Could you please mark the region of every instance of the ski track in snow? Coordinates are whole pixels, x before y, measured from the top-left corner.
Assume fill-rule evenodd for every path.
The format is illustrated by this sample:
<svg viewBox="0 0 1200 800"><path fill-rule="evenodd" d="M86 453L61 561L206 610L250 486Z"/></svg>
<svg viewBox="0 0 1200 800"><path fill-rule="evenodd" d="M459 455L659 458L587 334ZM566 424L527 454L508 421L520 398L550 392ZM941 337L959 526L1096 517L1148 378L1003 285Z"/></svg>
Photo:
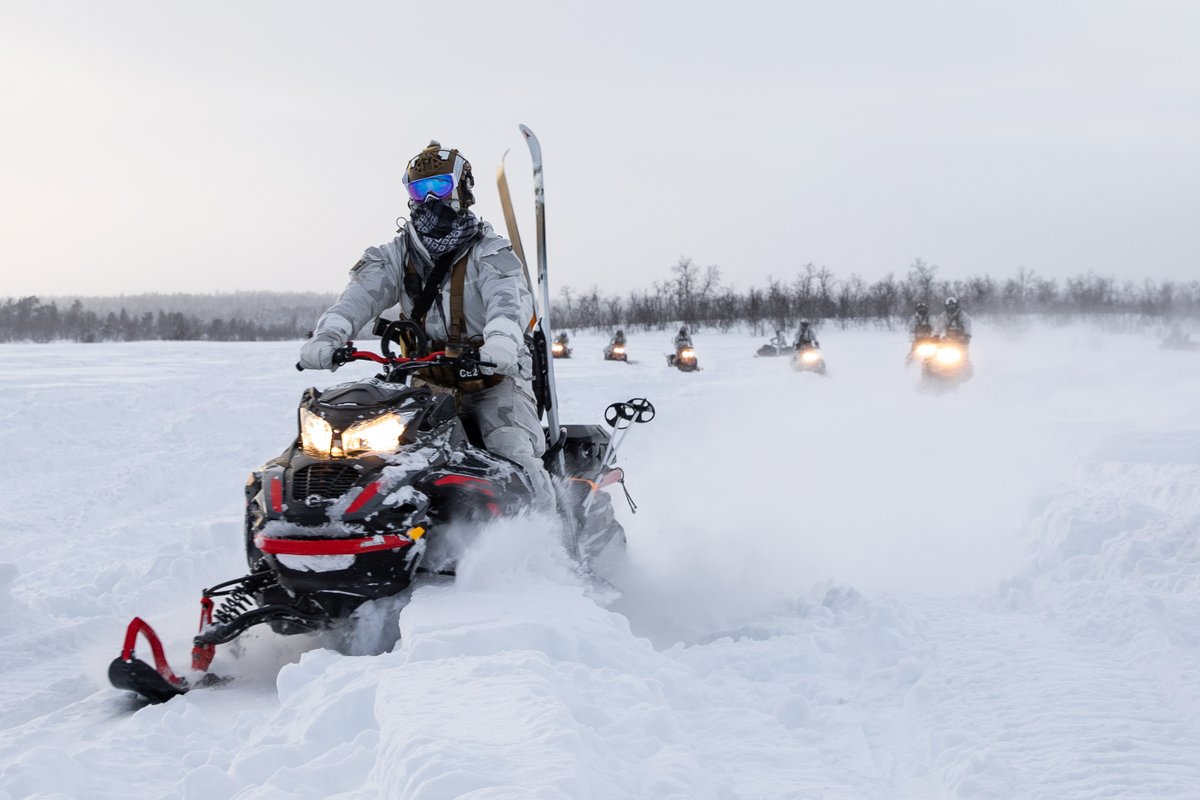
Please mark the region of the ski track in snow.
<svg viewBox="0 0 1200 800"><path fill-rule="evenodd" d="M564 421L598 421L607 402L645 395L660 415L630 435L623 461L639 514L614 498L631 543L617 598L603 605L571 574L545 526L526 520L495 525L466 558L456 582L422 586L402 601L364 609L356 636L280 637L261 629L220 650L213 669L234 683L145 707L107 685L105 673L131 616L145 616L163 636L173 663L185 666L201 588L241 573L241 487L250 469L278 452L293 434L300 390L369 374L366 366L317 376L292 370L297 344L0 345L0 430L8 532L0 544L0 798L94 798L1200 798L1200 356L1158 350L1150 336L1114 336L1079 327L1004 329L982 325L973 345L976 377L953 393L919 392L901 332L822 330L829 376L792 373L785 360L752 357L766 336L698 334L699 373L666 369L670 332L630 336L631 365L600 361L601 336L573 336L574 358L556 362Z"/></svg>

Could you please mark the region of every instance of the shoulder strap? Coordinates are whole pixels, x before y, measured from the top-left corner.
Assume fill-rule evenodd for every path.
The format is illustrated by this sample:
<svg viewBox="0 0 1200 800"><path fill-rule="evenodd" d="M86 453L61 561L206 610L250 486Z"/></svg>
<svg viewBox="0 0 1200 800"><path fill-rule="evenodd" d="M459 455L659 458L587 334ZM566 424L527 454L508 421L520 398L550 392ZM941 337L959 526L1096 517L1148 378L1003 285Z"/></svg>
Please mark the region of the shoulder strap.
<svg viewBox="0 0 1200 800"><path fill-rule="evenodd" d="M424 326L427 314L435 298L438 294L442 283L450 267L450 263L446 263L434 268L421 290L419 295L415 297L411 318ZM407 274L412 277L416 277L416 270L409 255L407 270ZM417 281L419 286L419 277Z"/></svg>
<svg viewBox="0 0 1200 800"><path fill-rule="evenodd" d="M449 343L462 344L466 339L466 331L464 305L464 301L466 270L468 258L465 253L454 265L451 278L450 314L448 337Z"/></svg>

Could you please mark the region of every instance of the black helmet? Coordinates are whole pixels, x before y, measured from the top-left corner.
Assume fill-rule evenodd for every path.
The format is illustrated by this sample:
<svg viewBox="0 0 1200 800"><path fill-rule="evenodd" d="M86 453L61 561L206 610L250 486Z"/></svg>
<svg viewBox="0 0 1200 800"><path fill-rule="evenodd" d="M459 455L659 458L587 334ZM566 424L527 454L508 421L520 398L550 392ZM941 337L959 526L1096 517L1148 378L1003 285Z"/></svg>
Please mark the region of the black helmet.
<svg viewBox="0 0 1200 800"><path fill-rule="evenodd" d="M471 188L475 185L470 163L455 149L445 149L437 140L433 141L408 163L402 180L408 191L410 208L425 202L431 197L445 202L456 212L469 208L475 201ZM418 184L419 180L428 183Z"/></svg>
<svg viewBox="0 0 1200 800"><path fill-rule="evenodd" d="M686 326L681 326L679 333L681 335L687 335L687 331Z"/></svg>
<svg viewBox="0 0 1200 800"><path fill-rule="evenodd" d="M800 322L800 326L802 329L810 326L810 321L807 319L801 319Z"/></svg>
<svg viewBox="0 0 1200 800"><path fill-rule="evenodd" d="M926 314L928 311L928 305L924 302L919 302L916 306L916 311L921 314Z"/></svg>
<svg viewBox="0 0 1200 800"><path fill-rule="evenodd" d="M617 333L618 336L624 336L623 329L618 329L616 333Z"/></svg>
<svg viewBox="0 0 1200 800"><path fill-rule="evenodd" d="M959 311L959 302L957 297L952 296L945 299L945 308L947 312L953 313Z"/></svg>

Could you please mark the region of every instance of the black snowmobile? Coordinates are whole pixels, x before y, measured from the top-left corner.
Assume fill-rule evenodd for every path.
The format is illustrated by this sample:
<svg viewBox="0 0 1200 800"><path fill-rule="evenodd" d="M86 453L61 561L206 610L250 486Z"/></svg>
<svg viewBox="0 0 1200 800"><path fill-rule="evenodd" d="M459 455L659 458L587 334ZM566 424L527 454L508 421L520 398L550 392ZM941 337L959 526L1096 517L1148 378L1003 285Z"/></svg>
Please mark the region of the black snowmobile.
<svg viewBox="0 0 1200 800"><path fill-rule="evenodd" d="M666 355L668 367L674 367L684 372L689 372L699 370L698 360L694 348L690 345L682 345L677 347L675 353Z"/></svg>
<svg viewBox="0 0 1200 800"><path fill-rule="evenodd" d="M379 323L383 355L343 347L334 362L371 361L384 365L379 375L323 389L309 388L301 395L297 438L280 455L252 473L246 487L244 541L249 573L203 591L200 629L193 642L192 670L206 672L219 644L226 644L253 626L265 623L281 635L319 631L345 620L365 601L398 595L423 575L452 575L462 529L523 512L534 498L530 479L518 464L488 451L458 413L453 395L411 385L410 377L427 368L451 367L466 379L478 375L481 365L475 353L419 352L411 357L393 356L390 344L419 329L412 322ZM587 573L601 567L624 550L625 535L602 488L624 480L623 472L613 464L616 449L608 431L597 425L565 425L558 448L546 456L547 467L558 480L559 504L570 553ZM158 703L188 690L190 683L170 670L155 632L139 617L130 624L122 652L108 669L111 683ZM641 399L610 405L605 418L619 432L653 417L654 409ZM137 635L144 634L154 654L154 667L134 657Z"/></svg>
<svg viewBox="0 0 1200 800"><path fill-rule="evenodd" d="M383 366L380 374L323 389L308 388L300 399L297 436L281 454L254 471L246 484L244 542L249 573L202 591L199 633L193 639L192 670L205 675L191 680L173 673L158 635L139 617L129 624L120 654L109 666L110 683L157 703L214 680L207 672L218 645L228 643L253 626L265 624L281 635L304 633L339 626L367 601L398 595L420 579L452 576L463 535L493 520L522 514L534 496L530 480L521 465L485 450L476 429L459 416L453 395L414 385L412 379L426 369L451 369L464 381L482 375L477 351L431 352L423 331L412 321L376 322L374 333L380 336L382 354L356 350L351 343L336 352L335 364L369 360ZM607 425L559 425L551 355L544 331L550 324L544 317L532 336L535 394L546 423L546 467L555 480L564 546L585 577L600 579L607 561L623 552L626 537L604 488L625 479L615 463L618 447L634 423L648 422L655 415L652 405L642 398L611 404L604 414ZM531 132L522 127L534 156L540 230L542 226L540 151ZM539 279L543 309L550 308L544 250L539 248ZM134 654L139 635L147 640L154 666ZM502 182L502 201L511 206Z"/></svg>
<svg viewBox="0 0 1200 800"><path fill-rule="evenodd" d="M792 349L777 331L776 337L769 342L758 348L756 352L756 357L776 357L786 355L790 353Z"/></svg>
<svg viewBox="0 0 1200 800"><path fill-rule="evenodd" d="M569 346L568 341L562 334L554 339L551 350L553 358L557 359L562 358L570 358L573 351Z"/></svg>
<svg viewBox="0 0 1200 800"><path fill-rule="evenodd" d="M605 360L615 361L628 362L627 346L624 341L619 341L613 340L604 349L603 354Z"/></svg>

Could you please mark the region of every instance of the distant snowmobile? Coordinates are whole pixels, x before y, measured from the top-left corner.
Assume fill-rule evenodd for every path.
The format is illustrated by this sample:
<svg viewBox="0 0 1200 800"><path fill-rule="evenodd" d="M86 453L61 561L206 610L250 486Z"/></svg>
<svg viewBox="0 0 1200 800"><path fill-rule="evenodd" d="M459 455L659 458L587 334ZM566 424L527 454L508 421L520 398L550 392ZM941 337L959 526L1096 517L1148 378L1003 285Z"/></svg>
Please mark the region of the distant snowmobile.
<svg viewBox="0 0 1200 800"><path fill-rule="evenodd" d="M936 352L922 363L922 383L928 386L936 386L950 388L968 380L973 376L973 366L969 358L968 337L949 333L937 340Z"/></svg>
<svg viewBox="0 0 1200 800"><path fill-rule="evenodd" d="M570 358L573 351L568 345L568 340L566 334L560 334L553 341L551 350L553 358L557 359L562 358Z"/></svg>
<svg viewBox="0 0 1200 800"><path fill-rule="evenodd" d="M627 348L625 344L610 343L604 350L604 360L628 362Z"/></svg>
<svg viewBox="0 0 1200 800"><path fill-rule="evenodd" d="M782 356L790 353L792 348L786 344L780 345L772 343L768 343L761 346L755 353L756 357L773 357Z"/></svg>
<svg viewBox="0 0 1200 800"><path fill-rule="evenodd" d="M774 357L786 355L793 351L782 331L777 331L775 337L769 342L761 346L756 352L756 357Z"/></svg>
<svg viewBox="0 0 1200 800"><path fill-rule="evenodd" d="M938 352L939 340L931 334L926 337L914 340L911 345L910 350L906 356L906 364L910 363L915 360L919 363L923 363L934 356Z"/></svg>
<svg viewBox="0 0 1200 800"><path fill-rule="evenodd" d="M1177 326L1173 326L1167 335L1160 344L1160 349L1165 350L1192 351L1200 350L1200 343L1193 340L1189 334L1185 333Z"/></svg>
<svg viewBox="0 0 1200 800"><path fill-rule="evenodd" d="M698 370L699 366L697 357L694 348L690 346L682 346L677 348L675 353L666 355L668 367L674 367L684 372L689 372Z"/></svg>
<svg viewBox="0 0 1200 800"><path fill-rule="evenodd" d="M801 346L795 348L793 355L793 369L803 372L808 371L823 375L826 371L826 366L824 358L818 346Z"/></svg>

